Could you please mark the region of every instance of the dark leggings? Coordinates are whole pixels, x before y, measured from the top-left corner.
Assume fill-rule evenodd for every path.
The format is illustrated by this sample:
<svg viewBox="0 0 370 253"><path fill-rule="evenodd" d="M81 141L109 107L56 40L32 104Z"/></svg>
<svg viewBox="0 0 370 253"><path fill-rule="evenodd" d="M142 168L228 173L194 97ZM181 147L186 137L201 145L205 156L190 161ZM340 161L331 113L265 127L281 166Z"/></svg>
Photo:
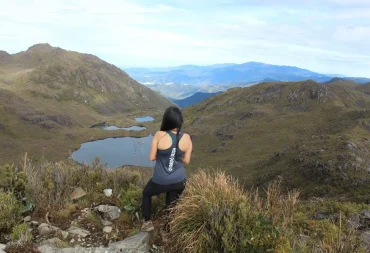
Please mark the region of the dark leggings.
<svg viewBox="0 0 370 253"><path fill-rule="evenodd" d="M175 183L177 184L163 185L157 184L155 183L150 179L147 184L143 191L143 198L142 205L145 222L151 219L151 212L152 196L158 195L164 193L166 193L166 206L167 208L176 202L185 188L185 182Z"/></svg>

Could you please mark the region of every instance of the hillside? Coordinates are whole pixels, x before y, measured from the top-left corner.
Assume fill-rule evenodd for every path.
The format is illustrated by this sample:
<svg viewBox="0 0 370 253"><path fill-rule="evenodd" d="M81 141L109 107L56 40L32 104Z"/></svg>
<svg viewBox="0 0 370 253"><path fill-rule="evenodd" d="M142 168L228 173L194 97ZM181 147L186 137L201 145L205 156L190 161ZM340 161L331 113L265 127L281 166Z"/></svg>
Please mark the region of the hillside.
<svg viewBox="0 0 370 253"><path fill-rule="evenodd" d="M359 92L347 85L325 85L310 81L291 83L264 83L244 88L235 88L185 109L186 121L186 130L191 133L194 141L194 157L189 169L194 170L200 167L226 168L231 173L241 179L246 188L266 186L267 182L282 177L284 185L289 188L297 187L302 190L302 196L340 196L355 199L368 200L370 189L369 157L370 141L369 137L370 125L370 99L366 94Z"/></svg>
<svg viewBox="0 0 370 253"><path fill-rule="evenodd" d="M103 61L96 56L69 51L53 47L47 44L39 44L31 47L26 51L11 55L4 51L0 51L0 160L4 163L13 161L18 156L27 151L38 157L45 155L54 158L64 158L68 156L70 150L76 148L81 142L98 138L102 138L107 134L86 127L104 121L124 126L133 125L135 116L148 115L159 115L171 102L157 93L132 79L123 71L113 65Z"/></svg>
<svg viewBox="0 0 370 253"><path fill-rule="evenodd" d="M197 92L191 96L180 100L173 99L171 100L181 108L185 108L197 103L198 103L206 99L214 96L221 93L222 92L212 93Z"/></svg>
<svg viewBox="0 0 370 253"><path fill-rule="evenodd" d="M273 79L279 81L300 81L310 79L320 82L325 82L333 78L332 76L318 73L304 69L291 66L283 66L254 62L249 62L241 64L221 64L206 66L199 66L189 65L170 68L159 68L147 69L143 68L125 69L134 79L142 83L161 84L168 84L172 83L180 85L210 86L222 84L235 84L234 87L238 87L237 83L254 83L263 81L265 79ZM356 78L348 77L347 79L361 83L365 83L370 81L368 78Z"/></svg>

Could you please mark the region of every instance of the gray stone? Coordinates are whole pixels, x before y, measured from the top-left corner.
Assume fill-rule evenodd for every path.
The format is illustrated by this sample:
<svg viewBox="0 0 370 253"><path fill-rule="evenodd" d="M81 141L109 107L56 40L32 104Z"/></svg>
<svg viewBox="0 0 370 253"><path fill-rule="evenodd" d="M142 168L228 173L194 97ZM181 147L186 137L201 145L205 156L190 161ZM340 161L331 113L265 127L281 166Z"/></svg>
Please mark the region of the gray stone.
<svg viewBox="0 0 370 253"><path fill-rule="evenodd" d="M61 229L46 223L43 223L38 226L38 231L40 236L45 236L56 232Z"/></svg>
<svg viewBox="0 0 370 253"><path fill-rule="evenodd" d="M27 216L24 218L24 222L30 222L32 220L31 216Z"/></svg>
<svg viewBox="0 0 370 253"><path fill-rule="evenodd" d="M149 239L149 234L141 232L137 234L122 241L110 244L107 248L103 247L93 248L83 248L79 247L71 248L57 249L49 245L44 245L39 247L40 253L146 253L150 252Z"/></svg>
<svg viewBox="0 0 370 253"><path fill-rule="evenodd" d="M361 227L360 219L360 215L359 214L355 214L351 216L351 217L347 222L348 226L352 228L353 229L359 229L357 228Z"/></svg>
<svg viewBox="0 0 370 253"><path fill-rule="evenodd" d="M361 218L366 219L370 219L370 210L363 210L359 213L361 214Z"/></svg>
<svg viewBox="0 0 370 253"><path fill-rule="evenodd" d="M38 247L38 250L42 253L54 253L58 250L56 249L55 248L48 245L45 245Z"/></svg>
<svg viewBox="0 0 370 253"><path fill-rule="evenodd" d="M363 232L362 232L360 236L360 239L362 243L362 246L366 249L364 250L370 251L370 230L367 231Z"/></svg>
<svg viewBox="0 0 370 253"><path fill-rule="evenodd" d="M110 221L106 220L102 220L103 227L104 226L110 226L114 224Z"/></svg>
<svg viewBox="0 0 370 253"><path fill-rule="evenodd" d="M31 223L30 221L31 225L35 226L39 226L39 222L35 221L31 221Z"/></svg>
<svg viewBox="0 0 370 253"><path fill-rule="evenodd" d="M63 241L58 238L52 238L47 240L46 240L40 243L40 246L48 245L49 246L57 248L60 248L68 246L68 244L67 244Z"/></svg>
<svg viewBox="0 0 370 253"><path fill-rule="evenodd" d="M149 243L149 233L144 232L140 232L135 235L125 239L125 240L118 242L110 244L109 247L111 249L132 249L137 250L148 251L150 250Z"/></svg>
<svg viewBox="0 0 370 253"><path fill-rule="evenodd" d="M120 217L121 213L121 211L119 207L115 206L103 205L99 205L97 208L98 211L102 213L103 213L103 218L107 220L114 220Z"/></svg>
<svg viewBox="0 0 370 253"><path fill-rule="evenodd" d="M2 244L0 244L0 253L5 253L5 251L6 245Z"/></svg>
<svg viewBox="0 0 370 253"><path fill-rule="evenodd" d="M72 193L70 197L72 199L70 200L75 200L80 198L86 195L86 192L80 187L76 187Z"/></svg>
<svg viewBox="0 0 370 253"><path fill-rule="evenodd" d="M113 228L111 227L113 226L105 226L103 230L104 233L111 233Z"/></svg>
<svg viewBox="0 0 370 253"><path fill-rule="evenodd" d="M88 236L89 234L90 236L90 232L89 231L76 227L72 226L66 231L69 232L71 234L72 234L80 236L84 238Z"/></svg>

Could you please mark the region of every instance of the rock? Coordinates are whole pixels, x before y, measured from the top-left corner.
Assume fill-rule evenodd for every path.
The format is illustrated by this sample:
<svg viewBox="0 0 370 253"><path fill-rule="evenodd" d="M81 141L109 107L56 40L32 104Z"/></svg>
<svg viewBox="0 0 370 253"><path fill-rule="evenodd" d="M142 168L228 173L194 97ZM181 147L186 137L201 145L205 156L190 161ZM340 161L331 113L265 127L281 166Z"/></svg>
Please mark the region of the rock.
<svg viewBox="0 0 370 253"><path fill-rule="evenodd" d="M102 213L103 213L103 218L107 220L114 220L120 217L121 213L121 211L119 207L115 206L103 205L99 205L97 208L98 211Z"/></svg>
<svg viewBox="0 0 370 253"><path fill-rule="evenodd" d="M0 124L0 131L4 131L5 130L5 126L1 123Z"/></svg>
<svg viewBox="0 0 370 253"><path fill-rule="evenodd" d="M75 200L80 198L86 195L86 192L80 187L76 187L72 193L70 197L72 199L70 200Z"/></svg>
<svg viewBox="0 0 370 253"><path fill-rule="evenodd" d="M70 241L70 242L72 245L75 241L73 237Z"/></svg>
<svg viewBox="0 0 370 253"><path fill-rule="evenodd" d="M103 227L104 226L110 226L114 224L110 221L106 220L102 220Z"/></svg>
<svg viewBox="0 0 370 253"><path fill-rule="evenodd" d="M116 249L121 250L119 249L139 250L146 252L145 251L150 251L149 240L149 233L144 232L140 232L135 235L125 239L125 240L110 244L109 248L113 250Z"/></svg>
<svg viewBox="0 0 370 253"><path fill-rule="evenodd" d="M68 244L58 238L53 238L46 240L40 243L40 246L46 245L57 248L64 248L68 247Z"/></svg>
<svg viewBox="0 0 370 253"><path fill-rule="evenodd" d="M72 234L80 236L84 238L88 236L89 234L90 236L90 232L89 231L76 227L72 226L66 231L69 232L71 234Z"/></svg>
<svg viewBox="0 0 370 253"><path fill-rule="evenodd" d="M58 250L56 249L55 248L48 245L45 245L38 247L38 250L42 253L54 253Z"/></svg>
<svg viewBox="0 0 370 253"><path fill-rule="evenodd" d="M24 218L24 222L30 222L32 220L31 216L27 216Z"/></svg>
<svg viewBox="0 0 370 253"><path fill-rule="evenodd" d="M5 253L5 251L6 245L2 244L0 244L0 253Z"/></svg>
<svg viewBox="0 0 370 253"><path fill-rule="evenodd" d="M362 210L360 213L362 219L370 219L370 210Z"/></svg>
<svg viewBox="0 0 370 253"><path fill-rule="evenodd" d="M69 233L65 231L61 231L61 233L63 240L66 240L68 238L69 234Z"/></svg>
<svg viewBox="0 0 370 253"><path fill-rule="evenodd" d="M105 226L103 230L104 233L111 233L113 228L111 227L113 226Z"/></svg>
<svg viewBox="0 0 370 253"><path fill-rule="evenodd" d="M359 229L357 228L361 227L360 219L360 215L359 214L355 214L351 216L351 217L347 222L348 226L352 228L353 229Z"/></svg>
<svg viewBox="0 0 370 253"><path fill-rule="evenodd" d="M360 236L360 241L361 241L363 246L368 253L370 250L370 230L368 231L362 232Z"/></svg>
<svg viewBox="0 0 370 253"><path fill-rule="evenodd" d="M38 226L38 231L40 236L44 236L54 233L59 230L61 229L58 228L53 226L46 223L43 223Z"/></svg>
<svg viewBox="0 0 370 253"><path fill-rule="evenodd" d="M39 222L35 221L31 221L31 223L30 221L31 225L35 226L39 226Z"/></svg>

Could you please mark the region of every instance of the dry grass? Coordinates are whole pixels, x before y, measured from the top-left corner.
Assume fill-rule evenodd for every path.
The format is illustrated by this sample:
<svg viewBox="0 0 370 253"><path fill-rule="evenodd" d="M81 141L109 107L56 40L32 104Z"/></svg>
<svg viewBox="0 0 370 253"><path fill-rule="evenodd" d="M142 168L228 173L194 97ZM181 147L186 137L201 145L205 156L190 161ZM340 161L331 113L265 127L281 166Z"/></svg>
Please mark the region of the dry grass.
<svg viewBox="0 0 370 253"><path fill-rule="evenodd" d="M267 191L267 200L260 198L257 192L244 192L233 178L223 172L207 173L201 170L189 180L184 193L179 202L171 211L170 231L168 248L169 252L285 252L290 247L287 237L290 232L288 228L292 220L292 216L299 195L296 191L285 197L280 196L279 184L271 184Z"/></svg>

